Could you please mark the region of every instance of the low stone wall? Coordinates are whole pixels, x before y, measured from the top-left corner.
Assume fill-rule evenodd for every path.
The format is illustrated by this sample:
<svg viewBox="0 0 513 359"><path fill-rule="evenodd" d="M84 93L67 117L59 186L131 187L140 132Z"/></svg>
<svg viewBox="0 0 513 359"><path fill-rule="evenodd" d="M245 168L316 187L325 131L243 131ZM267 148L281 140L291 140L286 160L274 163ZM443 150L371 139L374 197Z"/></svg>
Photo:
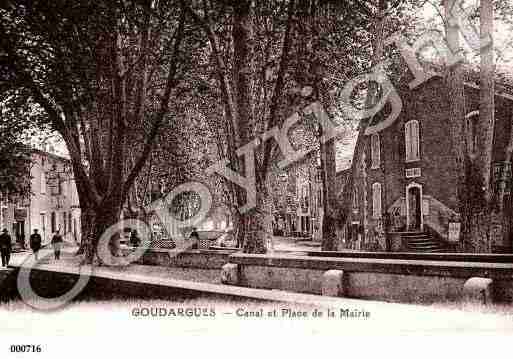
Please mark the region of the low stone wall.
<svg viewBox="0 0 513 359"><path fill-rule="evenodd" d="M228 263L229 256L235 252L235 250L193 250L181 251L165 249L159 249L155 248L147 250L143 256L138 262L139 264L150 265L155 265L173 267L193 268L202 269L221 269L224 264Z"/></svg>
<svg viewBox="0 0 513 359"><path fill-rule="evenodd" d="M354 307L361 307L367 304L347 299L270 290L237 287L233 286L180 280L149 275L142 275L134 271L121 271L117 268L105 267L96 267L87 284L74 301L116 300L151 299L160 299L178 302L194 298L202 300L208 300L214 311L217 301L228 302L232 304L241 303L276 303L304 304L321 308L347 308L349 304ZM55 298L65 293L73 287L79 278L79 269L75 267L64 268L59 266L42 264L39 268L32 269L31 278L32 289L39 295L49 298ZM13 267L9 275L12 279L9 290L16 292L16 278L18 274L19 268ZM177 307L177 312L190 312L188 316L199 316L196 309L186 307L182 309ZM398 303L395 309L402 310ZM212 311L207 311L208 316L212 316ZM0 287L1 291L5 290L4 286ZM204 308L200 314L204 316ZM15 299L20 300L19 294Z"/></svg>
<svg viewBox="0 0 513 359"><path fill-rule="evenodd" d="M277 289L298 292L318 294L329 293L334 291L322 284L327 281L337 283L333 278L334 273L340 273L339 286L335 291L346 297L412 303L430 303L463 300L465 283L472 278L491 278L494 285L488 285L489 295L488 301L501 302L513 302L513 263L503 263L391 259L367 258L339 258L235 254L230 257L230 264L226 265L222 277L225 283L256 288Z"/></svg>
<svg viewBox="0 0 513 359"><path fill-rule="evenodd" d="M379 252L357 251L310 251L306 254L311 257L345 258L384 259L415 260L445 261L456 262L475 262L498 263L513 263L513 254L501 254L479 253L432 253L410 252Z"/></svg>

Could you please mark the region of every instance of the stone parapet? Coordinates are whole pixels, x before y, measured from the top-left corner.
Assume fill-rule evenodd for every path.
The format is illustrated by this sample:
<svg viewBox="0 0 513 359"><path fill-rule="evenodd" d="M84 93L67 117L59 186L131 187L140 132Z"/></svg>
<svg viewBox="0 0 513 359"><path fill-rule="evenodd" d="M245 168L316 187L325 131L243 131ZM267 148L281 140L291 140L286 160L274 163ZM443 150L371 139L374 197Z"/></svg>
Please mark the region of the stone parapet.
<svg viewBox="0 0 513 359"><path fill-rule="evenodd" d="M283 255L255 255L238 253L230 256L230 263L237 266L237 284L241 286L337 296L411 303L461 302L465 300L466 293L465 284L470 278L479 277L495 281L494 290L488 290L486 297L489 302L513 302L513 263L466 262L446 259L447 260L412 259L354 258L336 258Z"/></svg>

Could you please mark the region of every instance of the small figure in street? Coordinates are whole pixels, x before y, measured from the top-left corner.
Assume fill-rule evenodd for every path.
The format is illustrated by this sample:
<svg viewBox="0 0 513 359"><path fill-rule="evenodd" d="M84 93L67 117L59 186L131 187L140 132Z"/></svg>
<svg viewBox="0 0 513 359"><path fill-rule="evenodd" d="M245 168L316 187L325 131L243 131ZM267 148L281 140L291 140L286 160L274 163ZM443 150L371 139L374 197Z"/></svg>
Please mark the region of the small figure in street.
<svg viewBox="0 0 513 359"><path fill-rule="evenodd" d="M196 239L194 240L199 241L199 235L196 228L194 227L191 232L189 238L192 239Z"/></svg>
<svg viewBox="0 0 513 359"><path fill-rule="evenodd" d="M40 234L38 233L38 229L34 229L34 233L30 236L30 247L32 250L35 256L35 259L38 260L38 253L41 247L42 241Z"/></svg>
<svg viewBox="0 0 513 359"><path fill-rule="evenodd" d="M63 239L61 235L59 230L57 230L52 238L51 242L53 246L54 250L54 255L56 260L59 260L60 258L60 254L63 241Z"/></svg>
<svg viewBox="0 0 513 359"><path fill-rule="evenodd" d="M130 241L131 246L136 247L138 247L140 244L140 238L139 238L137 230L135 230L135 229L131 231L130 237L129 241Z"/></svg>
<svg viewBox="0 0 513 359"><path fill-rule="evenodd" d="M6 267L9 265L10 257L12 249L11 237L8 233L8 230L4 228L1 235L0 236L0 250L1 254L2 266Z"/></svg>

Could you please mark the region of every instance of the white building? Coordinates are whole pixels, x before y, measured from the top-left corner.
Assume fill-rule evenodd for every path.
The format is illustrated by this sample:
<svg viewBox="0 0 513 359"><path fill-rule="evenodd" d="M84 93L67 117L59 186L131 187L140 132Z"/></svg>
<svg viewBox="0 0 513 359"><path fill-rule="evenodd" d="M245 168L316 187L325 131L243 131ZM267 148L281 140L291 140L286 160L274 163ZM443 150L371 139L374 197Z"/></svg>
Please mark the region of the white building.
<svg viewBox="0 0 513 359"><path fill-rule="evenodd" d="M70 161L63 157L40 150L34 149L32 153L32 162L30 171L31 179L31 194L26 198L16 198L4 193L1 199L0 227L8 229L14 241L24 241L27 245L29 238L34 229L38 229L44 243L48 243L53 233L58 229L64 236L66 241L80 241L80 210L77 192Z"/></svg>

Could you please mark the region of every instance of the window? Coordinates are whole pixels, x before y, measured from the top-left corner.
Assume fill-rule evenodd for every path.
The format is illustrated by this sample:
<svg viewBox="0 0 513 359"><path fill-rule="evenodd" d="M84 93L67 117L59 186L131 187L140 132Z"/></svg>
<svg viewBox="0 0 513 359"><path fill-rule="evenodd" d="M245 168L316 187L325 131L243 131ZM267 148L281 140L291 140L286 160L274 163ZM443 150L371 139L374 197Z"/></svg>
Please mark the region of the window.
<svg viewBox="0 0 513 359"><path fill-rule="evenodd" d="M47 187L46 178L46 174L44 170L44 168L42 168L40 180L40 184L41 190L40 189L41 194L46 194L46 185Z"/></svg>
<svg viewBox="0 0 513 359"><path fill-rule="evenodd" d="M406 156L406 161L416 161L420 159L419 134L419 122L415 120L411 120L405 124L405 134Z"/></svg>
<svg viewBox="0 0 513 359"><path fill-rule="evenodd" d="M51 233L54 233L56 230L56 216L55 212L51 212Z"/></svg>
<svg viewBox="0 0 513 359"><path fill-rule="evenodd" d="M374 219L378 219L382 217L381 208L381 184L379 183L374 183L372 186L372 190L373 210L373 217Z"/></svg>
<svg viewBox="0 0 513 359"><path fill-rule="evenodd" d="M375 169L380 167L380 138L378 134L372 134L371 137L371 159L372 161L371 168Z"/></svg>
<svg viewBox="0 0 513 359"><path fill-rule="evenodd" d="M62 183L60 178L58 174L49 178L50 182L51 195L61 195L62 193Z"/></svg>
<svg viewBox="0 0 513 359"><path fill-rule="evenodd" d="M472 111L466 115L467 137L468 151L471 156L475 156L477 147L477 123L476 123L479 119L479 111Z"/></svg>
<svg viewBox="0 0 513 359"><path fill-rule="evenodd" d="M63 212L63 234L66 234L67 232L67 213L65 212Z"/></svg>
<svg viewBox="0 0 513 359"><path fill-rule="evenodd" d="M40 213L40 219L41 229L43 238L44 240L46 229L46 214L44 213Z"/></svg>
<svg viewBox="0 0 513 359"><path fill-rule="evenodd" d="M68 214L68 232L72 232L72 214L70 211Z"/></svg>
<svg viewBox="0 0 513 359"><path fill-rule="evenodd" d="M358 188L355 186L353 190L353 209L356 210L358 209Z"/></svg>

